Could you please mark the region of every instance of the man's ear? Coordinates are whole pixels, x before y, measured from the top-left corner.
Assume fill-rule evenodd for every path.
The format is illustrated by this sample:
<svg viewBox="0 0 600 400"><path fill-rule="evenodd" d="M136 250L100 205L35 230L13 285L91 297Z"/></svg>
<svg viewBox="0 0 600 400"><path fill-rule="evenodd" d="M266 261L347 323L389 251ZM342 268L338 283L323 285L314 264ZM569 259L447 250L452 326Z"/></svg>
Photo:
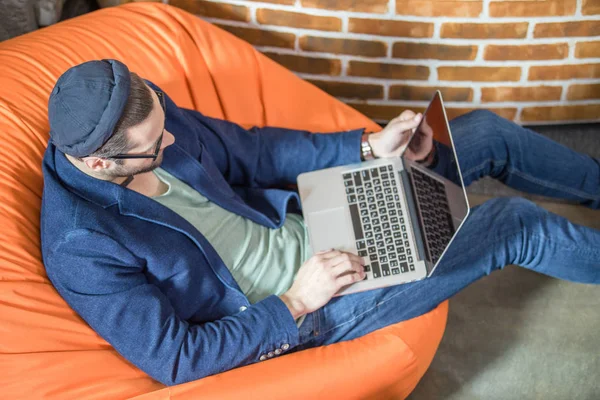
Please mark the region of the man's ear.
<svg viewBox="0 0 600 400"><path fill-rule="evenodd" d="M98 157L85 157L81 159L89 169L96 172L99 172L106 169L110 167L112 161Z"/></svg>

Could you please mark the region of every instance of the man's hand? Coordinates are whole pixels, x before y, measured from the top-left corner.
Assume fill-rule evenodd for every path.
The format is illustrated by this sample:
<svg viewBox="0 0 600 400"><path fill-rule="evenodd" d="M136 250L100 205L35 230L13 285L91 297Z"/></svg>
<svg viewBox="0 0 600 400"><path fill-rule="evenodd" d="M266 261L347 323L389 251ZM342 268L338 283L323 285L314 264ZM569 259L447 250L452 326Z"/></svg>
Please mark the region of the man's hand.
<svg viewBox="0 0 600 400"><path fill-rule="evenodd" d="M410 141L411 137L421 120L422 114L416 114L410 110L406 110L397 117L390 121L382 131L370 135L369 140L374 156L379 158L383 158L399 156L405 152L406 157L412 160L421 160L425 159L432 149L433 143L432 137L434 133L429 129L421 129L414 138ZM406 148L410 142L410 147Z"/></svg>
<svg viewBox="0 0 600 400"><path fill-rule="evenodd" d="M354 254L336 250L329 250L316 253L302 265L298 272L291 288L280 297L290 310L294 319L314 311L325 305L342 287L361 280L365 278L363 258Z"/></svg>

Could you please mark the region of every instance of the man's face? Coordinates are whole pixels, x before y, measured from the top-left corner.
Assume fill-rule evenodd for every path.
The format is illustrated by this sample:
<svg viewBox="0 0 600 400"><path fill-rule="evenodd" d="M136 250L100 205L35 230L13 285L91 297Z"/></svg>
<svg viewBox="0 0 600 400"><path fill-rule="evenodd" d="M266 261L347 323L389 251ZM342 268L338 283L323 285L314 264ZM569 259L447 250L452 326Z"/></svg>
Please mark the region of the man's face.
<svg viewBox="0 0 600 400"><path fill-rule="evenodd" d="M108 160L95 157L88 157L83 159L88 167L110 178L125 177L151 171L157 168L161 165L163 158L163 152L165 148L174 143L174 136L164 128L165 120L165 115L159 99L155 92L149 88L152 95L154 105L152 110L148 117L141 123L129 129L127 135L129 142L133 145L127 153L127 155L152 155L156 150L158 142L162 134L162 139L158 155L156 159L148 158L142 158L122 159L117 162L113 160Z"/></svg>

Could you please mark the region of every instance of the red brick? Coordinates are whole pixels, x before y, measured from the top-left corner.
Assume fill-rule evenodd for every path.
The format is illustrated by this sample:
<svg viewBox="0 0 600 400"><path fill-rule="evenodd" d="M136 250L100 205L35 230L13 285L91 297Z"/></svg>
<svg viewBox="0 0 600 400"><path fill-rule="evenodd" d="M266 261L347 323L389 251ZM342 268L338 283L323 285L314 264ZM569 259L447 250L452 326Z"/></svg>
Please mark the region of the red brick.
<svg viewBox="0 0 600 400"><path fill-rule="evenodd" d="M295 35L290 33L275 32L252 28L245 28L241 27L216 24L216 25L225 30L256 46L267 46L289 48L294 48L295 40Z"/></svg>
<svg viewBox="0 0 600 400"><path fill-rule="evenodd" d="M350 18L349 21L349 32L388 36L401 37L428 38L432 36L434 27L433 23L428 23L408 21L396 21L372 19Z"/></svg>
<svg viewBox="0 0 600 400"><path fill-rule="evenodd" d="M331 59L307 57L297 55L281 54L269 52L263 53L276 62L293 71L303 73L327 75L339 75L341 71L341 61L337 59Z"/></svg>
<svg viewBox="0 0 600 400"><path fill-rule="evenodd" d="M409 109L417 113L423 113L426 109L423 107L399 106L395 105L377 105L361 103L355 103L351 102L347 104L371 119L379 121L389 121L398 116L405 110Z"/></svg>
<svg viewBox="0 0 600 400"><path fill-rule="evenodd" d="M568 43L558 43L556 44L522 45L487 45L485 49L484 58L486 60L538 60L563 59L568 56L569 48Z"/></svg>
<svg viewBox="0 0 600 400"><path fill-rule="evenodd" d="M560 100L562 91L562 87L558 86L541 86L537 87L504 87L482 88L481 91L481 101L483 102L530 101L541 101Z"/></svg>
<svg viewBox="0 0 600 400"><path fill-rule="evenodd" d="M596 99L600 99L600 84L577 84L569 86L567 94L567 100L581 100Z"/></svg>
<svg viewBox="0 0 600 400"><path fill-rule="evenodd" d="M301 4L303 8L317 8L329 10L337 10L349 12L383 13L388 12L388 0L359 0L361 1L353 0L301 0Z"/></svg>
<svg viewBox="0 0 600 400"><path fill-rule="evenodd" d="M582 7L582 14L585 15L589 15L600 14L600 0L583 0Z"/></svg>
<svg viewBox="0 0 600 400"><path fill-rule="evenodd" d="M370 118L379 121L389 121L401 114L404 110L409 109L417 113L419 112L423 113L426 108L415 106L377 105L371 104L349 102L347 104ZM516 108L485 108L507 119L514 120L517 110ZM450 120L474 110L477 108L457 108L447 107L446 109L447 115Z"/></svg>
<svg viewBox="0 0 600 400"><path fill-rule="evenodd" d="M600 64L583 64L575 65L571 64L571 65L545 66L534 66L530 67L528 80L532 81L539 80L556 80L600 78Z"/></svg>
<svg viewBox="0 0 600 400"><path fill-rule="evenodd" d="M316 80L307 80L311 83L333 96L337 97L348 98L371 99L383 99L383 85L365 84L359 83L339 82Z"/></svg>
<svg viewBox="0 0 600 400"><path fill-rule="evenodd" d="M473 89L469 88L457 87L419 86L399 85L392 85L390 88L389 98L396 100L429 101L432 97L436 90L440 90L444 101L449 102L470 102L473 98Z"/></svg>
<svg viewBox="0 0 600 400"><path fill-rule="evenodd" d="M359 55L369 57L384 57L387 53L387 44L383 42L377 41L346 39L329 38L312 36L304 36L300 38L300 48L304 50L309 51L342 54Z"/></svg>
<svg viewBox="0 0 600 400"><path fill-rule="evenodd" d="M527 107L522 110L521 120L525 122L536 121L559 121L582 120L600 120L600 105L596 104L597 105L583 105L561 106L535 107Z"/></svg>
<svg viewBox="0 0 600 400"><path fill-rule="evenodd" d="M500 39L525 38L527 33L528 25L527 21L520 23L443 23L441 31L441 38L478 39Z"/></svg>
<svg viewBox="0 0 600 400"><path fill-rule="evenodd" d="M463 46L455 45L429 44L425 43L403 42L396 42L393 46L392 56L395 58L416 59L428 59L451 60L474 60L477 54L477 46L467 45Z"/></svg>
<svg viewBox="0 0 600 400"><path fill-rule="evenodd" d="M580 58L600 58L600 41L591 41L589 42L580 42L576 44L575 57ZM599 23L600 25L600 20Z"/></svg>
<svg viewBox="0 0 600 400"><path fill-rule="evenodd" d="M341 18L311 15L302 13L282 11L281 10L259 9L257 12L257 22L266 25L275 25L299 28L320 30L329 31L341 31L342 23Z"/></svg>
<svg viewBox="0 0 600 400"><path fill-rule="evenodd" d="M383 63L376 63L357 61L350 61L347 72L348 75L353 76L374 77L379 78L405 80L427 80L430 73L428 66L414 65L403 65Z"/></svg>
<svg viewBox="0 0 600 400"><path fill-rule="evenodd" d="M520 80L521 74L521 67L438 67L438 77L440 81L446 80L455 81L516 81Z"/></svg>
<svg viewBox="0 0 600 400"><path fill-rule="evenodd" d="M483 2L480 0L447 0L443 1L437 0L396 0L396 14L401 15L411 15L431 17L443 16L466 17L476 17L480 15L483 9Z"/></svg>
<svg viewBox="0 0 600 400"><path fill-rule="evenodd" d="M193 14L201 15L207 17L214 18L227 19L241 21L249 21L250 19L249 9L243 6L195 0L170 0L168 4L183 9Z"/></svg>
<svg viewBox="0 0 600 400"><path fill-rule="evenodd" d="M520 17L543 16L552 16L573 15L576 10L576 4L577 0L547 0L541 1L524 0L520 1L499 1L491 2L489 8L490 17Z"/></svg>
<svg viewBox="0 0 600 400"><path fill-rule="evenodd" d="M600 35L600 21L574 21L572 22L550 23L540 23L536 25L534 32L534 37L538 38L547 37L562 37L585 36L596 36Z"/></svg>

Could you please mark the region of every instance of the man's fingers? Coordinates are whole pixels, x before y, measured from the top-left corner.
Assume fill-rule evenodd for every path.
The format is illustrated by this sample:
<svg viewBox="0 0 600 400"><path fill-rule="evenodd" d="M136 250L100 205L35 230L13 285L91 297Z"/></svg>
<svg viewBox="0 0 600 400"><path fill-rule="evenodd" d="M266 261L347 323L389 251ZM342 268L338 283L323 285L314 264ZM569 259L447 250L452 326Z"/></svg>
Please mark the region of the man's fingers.
<svg viewBox="0 0 600 400"><path fill-rule="evenodd" d="M336 279L336 282L339 286L341 288L348 285L359 281L363 279L360 275L356 273L352 273L347 275L341 276Z"/></svg>
<svg viewBox="0 0 600 400"><path fill-rule="evenodd" d="M322 252L316 253L317 255L318 253L323 260L328 260L332 258L334 258L342 254L341 251L333 249L329 250L326 250Z"/></svg>
<svg viewBox="0 0 600 400"><path fill-rule="evenodd" d="M402 133L404 133L408 131L411 131L417 128L420 122L420 117L418 118L413 118L409 120L401 121L396 122L393 126L394 126L394 129L399 131Z"/></svg>
<svg viewBox="0 0 600 400"><path fill-rule="evenodd" d="M407 109L408 110L404 110L398 117L394 118L395 119L402 121L405 120L409 120L413 118L415 116L415 112Z"/></svg>
<svg viewBox="0 0 600 400"><path fill-rule="evenodd" d="M329 252L333 250L334 249L325 249L327 250L322 250L318 252L315 253L315 255L317 254L321 254Z"/></svg>
<svg viewBox="0 0 600 400"><path fill-rule="evenodd" d="M401 114L390 121L390 122L399 121L407 121L415 118L419 118L419 120L422 116L422 113L415 113L414 111L410 110L404 110Z"/></svg>
<svg viewBox="0 0 600 400"><path fill-rule="evenodd" d="M344 253L340 252L340 254L327 260L327 264L330 266L335 266L349 261L350 262L361 264L363 263L363 258L357 255L350 253Z"/></svg>
<svg viewBox="0 0 600 400"><path fill-rule="evenodd" d="M364 273L364 268L362 264L353 261L351 262L343 262L335 266L331 270L333 276L338 277L347 273Z"/></svg>

